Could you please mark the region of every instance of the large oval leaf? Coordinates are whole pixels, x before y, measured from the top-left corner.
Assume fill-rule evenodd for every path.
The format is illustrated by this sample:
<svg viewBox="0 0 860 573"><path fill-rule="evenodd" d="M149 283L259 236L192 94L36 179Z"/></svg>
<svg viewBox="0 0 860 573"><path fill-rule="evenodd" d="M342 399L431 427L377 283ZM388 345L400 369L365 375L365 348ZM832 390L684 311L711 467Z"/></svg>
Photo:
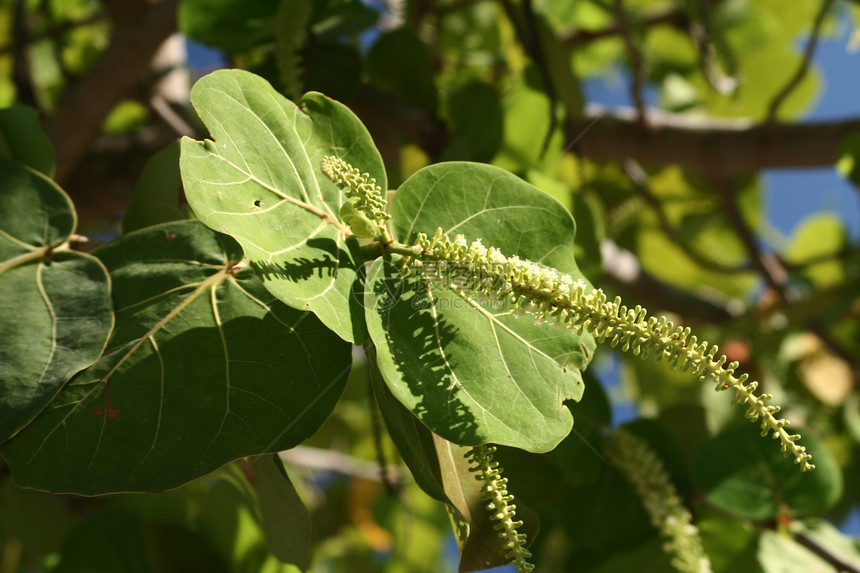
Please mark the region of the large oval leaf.
<svg viewBox="0 0 860 573"><path fill-rule="evenodd" d="M713 438L698 450L693 467L693 476L697 487L711 504L730 514L747 519L763 520L778 517L784 509L795 515L822 514L842 496L842 475L837 463L825 447L807 432L799 431L804 437L804 444L815 460L816 468L814 472L803 473L798 471L793 459L785 457L769 441L761 439L756 428L745 424L728 430Z"/></svg>
<svg viewBox="0 0 860 573"><path fill-rule="evenodd" d="M301 442L317 429L339 399L349 371L351 348L310 314L289 308L266 291L250 269L240 267L241 249L231 238L210 231L198 222L186 221L151 227L128 235L96 251L114 279L117 325L103 358L76 377L29 426L6 444L2 452L20 486L86 494L171 488L206 473L238 457L286 449Z"/></svg>
<svg viewBox="0 0 860 573"><path fill-rule="evenodd" d="M75 228L76 220L71 201L54 183L42 175L15 162L0 157L0 341L0 442L5 441L37 414L73 375L93 363L103 350L113 324L110 284L106 269L94 256L70 251L64 245Z"/></svg>
<svg viewBox="0 0 860 573"><path fill-rule="evenodd" d="M366 337L360 305L351 294L357 267L346 242L351 232L337 219L343 200L341 191L320 172L321 159L334 154L370 173L384 189L387 182L381 158L364 126L346 107L317 93L306 94L298 107L275 91L265 80L244 71L221 70L199 80L192 90L191 100L215 141L183 139L180 166L188 201L198 217L210 227L238 239L254 269L274 295L294 308L313 311L323 322L347 341L360 342Z"/></svg>
<svg viewBox="0 0 860 573"><path fill-rule="evenodd" d="M40 113L35 109L23 106L12 106L0 110L0 155L13 159L36 170L49 177L53 174L55 159L54 150L50 140L41 128Z"/></svg>
<svg viewBox="0 0 860 573"><path fill-rule="evenodd" d="M527 317L515 318L508 304L494 297L464 299L448 287L412 279L405 281L392 258L376 259L368 275L366 302L369 332L379 349L378 364L393 394L435 433L459 445L474 445L491 442L537 452L550 451L571 429L573 420L563 401L582 397L582 372L593 354L594 340L554 326L540 326ZM491 166L467 163L438 164L419 171L396 192L391 210L392 233L402 242L412 242L417 232L433 234L436 228L496 247L508 256L515 255L550 266L581 279L572 251L575 224L567 211L554 199L507 172ZM466 269L453 269L453 273L470 272Z"/></svg>

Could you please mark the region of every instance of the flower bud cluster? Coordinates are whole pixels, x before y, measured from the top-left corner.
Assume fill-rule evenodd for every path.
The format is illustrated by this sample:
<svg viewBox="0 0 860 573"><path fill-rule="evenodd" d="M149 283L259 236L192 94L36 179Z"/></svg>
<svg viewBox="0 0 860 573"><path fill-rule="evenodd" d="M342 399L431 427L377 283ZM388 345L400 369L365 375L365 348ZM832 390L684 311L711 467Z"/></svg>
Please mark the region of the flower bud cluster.
<svg viewBox="0 0 860 573"><path fill-rule="evenodd" d="M727 357L717 354L718 347L697 339L688 328L677 326L664 317L649 317L646 310L639 305L631 309L621 303L620 296L611 302L601 289L588 291L588 284L556 270L515 256L506 257L493 247L487 248L479 240L469 244L461 234L451 240L440 228L432 239L420 233L415 242L416 271L422 272L423 261L435 261L432 273L424 273L424 278L432 282L442 280L445 269L439 262L466 266L472 279L448 286L465 298L477 294L500 297L509 302L514 315L528 314L538 322L562 325L579 333L588 332L600 342L609 341L610 345L644 358L653 357L658 361L665 360L674 368L691 372L702 380L713 378L718 391L734 389L736 403L748 405L745 417L760 424L763 437L772 432L775 439L780 440L782 453L793 456L802 471L811 471L814 467L806 448L796 443L800 436L786 431L787 420L775 418L780 408L766 403L773 397L767 394L756 396L757 382L747 382L748 374L735 376L738 362L727 363Z"/></svg>
<svg viewBox="0 0 860 573"><path fill-rule="evenodd" d="M697 527L692 522L692 517L683 504L662 463L650 447L644 441L623 429L618 429L607 439L605 452L610 461L623 472L641 500L651 519L652 524L658 529L665 540L664 549L671 557L671 564L681 573L711 573L710 561L704 551Z"/></svg>
<svg viewBox="0 0 860 573"><path fill-rule="evenodd" d="M526 560L532 555L526 548L527 535L523 533L518 533L516 529L523 525L522 520L515 520L515 513L516 505L511 503L515 498L506 491L507 478L502 478L498 462L493 459L493 454L496 450L495 446L483 445L471 449L466 455L475 466L469 468L470 473L474 471L476 479L483 482L481 489L481 496L487 503L486 508L491 514L491 519L500 523L493 525L498 534L505 542L503 547L507 552L504 556L517 567L518 573L529 573L535 569L533 565Z"/></svg>
<svg viewBox="0 0 860 573"><path fill-rule="evenodd" d="M356 200L354 205L357 210L363 213L371 220L382 226L391 217L385 212L386 202L382 189L376 184L376 180L361 172L342 159L334 156L326 156L321 163L321 171L338 186L341 190L345 191L347 197Z"/></svg>

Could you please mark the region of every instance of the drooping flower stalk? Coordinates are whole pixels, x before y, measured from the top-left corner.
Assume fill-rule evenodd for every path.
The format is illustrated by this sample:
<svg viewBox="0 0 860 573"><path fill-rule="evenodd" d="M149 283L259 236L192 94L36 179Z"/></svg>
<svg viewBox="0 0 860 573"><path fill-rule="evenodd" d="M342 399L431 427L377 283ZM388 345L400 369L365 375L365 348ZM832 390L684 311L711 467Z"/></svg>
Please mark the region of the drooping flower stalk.
<svg viewBox="0 0 860 573"><path fill-rule="evenodd" d="M611 302L601 289L589 290L586 284L554 269L512 256L506 258L498 249L485 247L480 240L469 243L459 234L453 241L439 229L432 239L420 233L413 248L401 251L414 259L413 268L421 272L424 279L442 283L464 297L479 295L504 298L511 303L514 314L528 314L540 323L555 323L580 333L589 332L601 343L605 342L646 359L665 360L674 368L691 372L701 380L714 379L718 391L735 390L735 403L748 405L745 417L760 424L762 437L770 433L780 441L782 452L793 457L803 472L815 468L805 447L796 443L801 436L787 432L788 420L776 418L780 406L766 404L773 396L766 394L756 395L757 382L747 382L748 374L735 375L739 362L727 363L726 355L718 355L718 347L697 339L688 327L676 326L664 317L649 316L643 307L627 308L618 296ZM458 274L459 281L453 283L448 279L449 265L467 266L470 280L462 281L463 272ZM434 261L434 265L426 265L425 261Z"/></svg>
<svg viewBox="0 0 860 573"><path fill-rule="evenodd" d="M692 522L692 517L683 504L662 463L655 453L644 441L623 429L618 429L607 439L605 452L610 461L624 473L626 478L633 486L649 515L652 523L660 532L664 539L664 550L670 555L672 566L681 573L711 573L710 561L704 551L697 528Z"/></svg>
<svg viewBox="0 0 860 573"><path fill-rule="evenodd" d="M452 239L439 228L432 238L420 232L412 246L394 242L385 227L384 194L372 179L337 157L325 157L321 170L342 188L369 225L363 236L370 236L385 246L379 253L395 253L403 256L403 268L417 273L425 280L439 283L466 298L478 295L504 299L512 304L512 313L531 315L538 323L554 323L580 333L588 332L600 341L646 359L665 360L674 368L691 372L701 380L714 379L716 391L735 390L735 403L748 405L745 417L760 424L762 437L770 433L780 441L781 451L794 459L803 472L815 468L805 447L796 443L801 436L787 432L788 421L776 417L780 406L766 404L773 397L767 394L756 396L757 382L747 382L748 374L735 375L739 362L727 363L726 356L717 354L718 347L697 339L688 328L677 326L664 317L649 316L643 307L627 308L618 296L611 302L601 289L590 290L585 282L551 268L514 256L507 257L496 248L484 246L479 239L469 244L461 234ZM456 271L458 281L450 281L451 271Z"/></svg>
<svg viewBox="0 0 860 573"><path fill-rule="evenodd" d="M390 239L384 223L391 217L385 212L386 202L382 189L376 184L375 179L353 167L342 159L334 156L327 156L322 160L321 169L323 173L345 192L348 200L342 206L340 215L344 222L350 226L355 234L362 237L372 238L383 237L386 244Z"/></svg>
<svg viewBox="0 0 860 573"><path fill-rule="evenodd" d="M496 450L495 446L484 445L473 448L465 454L475 466L468 469L474 472L476 479L483 482L481 489L481 497L487 502L486 509L491 513L491 519L498 522L493 526L501 539L505 540L503 547L508 552L504 555L517 569L518 573L530 573L535 566L527 561L531 554L526 547L527 535L516 530L524 524L521 520L516 520L515 510L517 506L512 503L514 496L509 494L506 489L507 479L500 476L502 471L499 467L499 463L493 459L493 455Z"/></svg>

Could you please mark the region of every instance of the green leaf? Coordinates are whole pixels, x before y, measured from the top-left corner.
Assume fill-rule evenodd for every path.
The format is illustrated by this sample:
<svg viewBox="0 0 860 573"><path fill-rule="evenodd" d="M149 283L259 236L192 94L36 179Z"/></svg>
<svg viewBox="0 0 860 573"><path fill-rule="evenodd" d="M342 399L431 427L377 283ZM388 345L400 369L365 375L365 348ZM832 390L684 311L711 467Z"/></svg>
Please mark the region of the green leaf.
<svg viewBox="0 0 860 573"><path fill-rule="evenodd" d="M436 452L432 433L395 398L384 382L376 365L375 352L369 349L368 354L370 372L369 376L375 398L391 438L419 487L428 495L439 502L451 505L443 486L440 465Z"/></svg>
<svg viewBox="0 0 860 573"><path fill-rule="evenodd" d="M193 40L212 47L221 49L228 53L236 53L249 50L262 43L273 39L273 23L280 0L258 0L250 3L245 0L183 0L179 5L178 17L180 31Z"/></svg>
<svg viewBox="0 0 860 573"><path fill-rule="evenodd" d="M633 548L614 552L609 558L602 562L598 568L594 569L594 573L626 573L633 571L640 573L662 573L675 570L671 565L669 557L663 548L661 540L652 537L650 540Z"/></svg>
<svg viewBox="0 0 860 573"><path fill-rule="evenodd" d="M75 228L76 220L71 201L54 183L39 173L5 158L0 158L0 341L0 442L5 441L26 424L47 404L73 375L93 363L103 350L113 325L109 278L103 265L91 255L69 251L64 245Z"/></svg>
<svg viewBox="0 0 860 573"><path fill-rule="evenodd" d="M282 562L293 564L303 570L307 570L310 564L311 524L308 512L286 473L283 464L277 454L253 457L249 461L253 477L253 483L257 498L257 505L262 529L266 538L269 551Z"/></svg>
<svg viewBox="0 0 860 573"><path fill-rule="evenodd" d="M321 40L326 42L343 41L344 36L356 36L366 29L375 25L379 19L380 15L379 11L360 0L318 0L312 3L314 10L311 21L312 33Z"/></svg>
<svg viewBox="0 0 860 573"><path fill-rule="evenodd" d="M448 95L447 106L452 128L451 138L444 152L445 157L453 159L463 159L481 162L489 162L498 150L503 134L503 115L499 93L491 86L482 82L471 82L452 91Z"/></svg>
<svg viewBox="0 0 860 573"><path fill-rule="evenodd" d="M856 186L860 186L860 133L854 132L845 136L840 145L840 156L836 164L836 169L844 178L848 180Z"/></svg>
<svg viewBox="0 0 860 573"><path fill-rule="evenodd" d="M99 512L73 531L66 539L62 552L62 561L54 570L60 573L105 573L122 570L131 573L147 573L152 570L146 546L144 524L138 517L123 512L107 510Z"/></svg>
<svg viewBox="0 0 860 573"><path fill-rule="evenodd" d="M765 530L761 533L757 556L763 573L838 573L836 569L786 534L776 531Z"/></svg>
<svg viewBox="0 0 860 573"><path fill-rule="evenodd" d="M435 111L437 106L437 94L434 81L432 56L427 45L408 27L402 27L381 36L372 47L367 57L367 72L372 84L397 97L428 110Z"/></svg>
<svg viewBox="0 0 860 573"><path fill-rule="evenodd" d="M49 177L53 174L54 164L54 151L50 141L42 130L38 112L34 109L22 106L13 106L0 110L0 155L13 159L34 169Z"/></svg>
<svg viewBox="0 0 860 573"><path fill-rule="evenodd" d="M297 106L277 93L266 81L247 72L223 69L200 80L192 89L191 100L216 141L183 139L180 166L188 200L197 217L212 228L232 236L241 244L250 263L271 293L294 308L313 311L326 325L347 341L359 343L366 337L360 305L350 292L356 279L356 263L346 244L352 232L337 220L343 200L342 192L320 172L320 162L325 155L337 155L373 177L384 190L387 181L381 158L364 126L346 107L317 93L306 94Z"/></svg>
<svg viewBox="0 0 860 573"><path fill-rule="evenodd" d="M537 510L555 504L562 495L571 488L592 485L602 477L605 461L598 452L603 434L610 426L610 406L604 390L588 369L582 374L586 385L582 400L568 405L574 416L576 431L571 433L551 451L543 454L534 454L515 448L499 447L495 457L505 469L505 473L521 499L527 500L530 506Z"/></svg>
<svg viewBox="0 0 860 573"><path fill-rule="evenodd" d="M441 465L444 488L453 510L448 512L453 522L460 552L459 572L476 571L507 564L505 555L508 551L504 546L505 541L494 528L497 522L493 521L485 500L481 496L482 484L469 469L470 465L465 455L470 448L459 447L434 435L437 455ZM531 544L536 537L539 529L539 520L537 514L532 511L520 500L515 498L516 519L525 523L516 530L527 535L527 545ZM509 494L517 495L514 490L509 490Z"/></svg>
<svg viewBox="0 0 860 573"><path fill-rule="evenodd" d="M307 53L304 60L305 68L305 83L308 90L320 92L332 98L342 101L349 101L361 83L362 65L362 57L354 47L333 42L323 42Z"/></svg>
<svg viewBox="0 0 860 573"><path fill-rule="evenodd" d="M98 510L65 539L59 564L51 570L60 573L111 573L119 571L134 573L164 572L171 573L203 571L215 573L226 573L228 568L213 546L200 534L189 528L170 526L160 523L147 521L131 513L110 508Z"/></svg>
<svg viewBox="0 0 860 573"><path fill-rule="evenodd" d="M436 434L460 445L476 445L490 442L538 452L549 451L569 433L574 420L562 403L567 399L579 400L583 389L581 371L586 367L595 346L592 338L551 326L539 326L527 317L516 318L504 301L490 297L464 300L451 289L427 285L416 278L405 281L391 258L376 259L368 275L366 301L369 332L378 349L378 365L392 393ZM416 173L396 192L391 210L391 230L398 240L410 244L418 231L432 234L439 225L446 233L463 233L468 240L481 239L509 256L516 255L571 273L574 279L581 278L573 254L574 223L566 209L556 201L515 176L492 166L464 163L435 164Z"/></svg>
<svg viewBox="0 0 860 573"><path fill-rule="evenodd" d="M74 378L43 412L1 450L20 486L91 495L119 491L141 491L171 488L205 474L238 457L282 450L296 445L311 435L331 412L344 387L350 364L350 346L321 325L312 314L296 311L275 300L248 268L239 263L242 252L233 239L210 231L194 220L151 227L125 236L95 252L109 270L113 280L117 325L104 355L94 365Z"/></svg>
<svg viewBox="0 0 860 573"><path fill-rule="evenodd" d="M72 508L60 497L41 492L16 487L11 480L6 479L0 489L0 507L4 508L0 516L0 541L8 552L9 540L14 539L23 544L29 552L42 556L58 551L64 538L73 527L75 520Z"/></svg>
<svg viewBox="0 0 860 573"><path fill-rule="evenodd" d="M847 241L847 233L842 219L838 214L830 212L820 212L806 216L792 233L791 241L785 253L785 260L790 263L801 264L817 258L825 259L815 264L807 266L800 272L815 285L823 288L837 286L845 281L845 262L838 259L838 253L845 248ZM833 257L828 261L826 257Z"/></svg>
<svg viewBox="0 0 860 573"><path fill-rule="evenodd" d="M123 232L127 233L153 225L188 218L188 209L180 204L181 190L181 180L178 165L180 147L178 141L169 145L154 155L145 165L135 189L123 222Z"/></svg>
<svg viewBox="0 0 860 573"><path fill-rule="evenodd" d="M792 459L785 457L770 441L761 438L757 429L747 424L730 428L702 446L696 456L693 468L693 477L697 487L711 504L738 517L759 520L776 518L784 508L796 515L812 515L824 512L834 504L842 494L842 476L838 465L828 450L809 433L799 429L794 430L803 436L803 443L813 456L816 467L811 473L800 473Z"/></svg>

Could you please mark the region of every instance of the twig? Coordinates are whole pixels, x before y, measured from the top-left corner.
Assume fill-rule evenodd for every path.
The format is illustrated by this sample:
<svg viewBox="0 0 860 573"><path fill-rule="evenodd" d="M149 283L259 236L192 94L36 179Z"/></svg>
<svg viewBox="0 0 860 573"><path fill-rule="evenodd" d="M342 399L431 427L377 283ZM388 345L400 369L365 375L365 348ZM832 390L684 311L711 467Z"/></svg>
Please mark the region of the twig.
<svg viewBox="0 0 860 573"><path fill-rule="evenodd" d="M691 19L688 29L691 37L696 45L704 76L708 82L718 93L725 94L733 92L739 84L736 77L737 72L735 59L725 42L721 42L721 50L730 62L729 66L731 70L728 76L720 69L716 61L716 48L712 38L712 28L710 24L709 10L710 6L706 0L699 0L690 4L695 7L698 18Z"/></svg>
<svg viewBox="0 0 860 573"><path fill-rule="evenodd" d="M703 268L717 272L732 274L751 270L748 265L736 265L730 266L724 265L703 255L696 250L691 242L678 239L677 231L669 220L661 202L652 192L648 184L647 175L637 161L630 159L625 159L622 164L625 172L633 183L634 189L639 195L653 210L658 218L658 222L666 235L693 261Z"/></svg>
<svg viewBox="0 0 860 573"><path fill-rule="evenodd" d="M821 30L822 25L827 14L834 3L834 0L823 0L812 27L809 39L807 43L802 61L793 75L781 90L777 93L769 104L767 116L767 123L771 124L775 122L778 111L782 104L797 87L805 77L809 70L817 45Z"/></svg>
<svg viewBox="0 0 860 573"><path fill-rule="evenodd" d="M196 131L190 125L185 119L172 108L166 98L159 94L155 94L149 99L148 106L167 126L179 136L187 136L192 137L197 135Z"/></svg>
<svg viewBox="0 0 860 573"><path fill-rule="evenodd" d="M16 0L13 8L12 25L13 76L16 89L18 101L23 104L39 109L38 100L31 75L31 68L28 48L29 32L26 15L26 0Z"/></svg>
<svg viewBox="0 0 860 573"><path fill-rule="evenodd" d="M827 548L821 545L807 536L801 533L794 533L794 539L795 541L832 566L841 573L860 573L860 568L846 561L841 557L833 553Z"/></svg>
<svg viewBox="0 0 860 573"><path fill-rule="evenodd" d="M379 479L383 485L388 495L397 498L397 492L390 476L383 446L381 417L373 389L373 378L377 373L375 364L371 364L368 368L367 395L370 412L372 435L374 447L376 454ZM368 360L375 360L376 357L368 356ZM365 344L372 344L370 341Z"/></svg>
<svg viewBox="0 0 860 573"><path fill-rule="evenodd" d="M703 298L660 281L642 269L634 255L628 251L623 250L611 241L605 239L601 247L603 266L603 279L611 283L621 293L654 308L675 313L688 319L693 319L714 324L723 324L737 317L737 313L733 307Z"/></svg>
<svg viewBox="0 0 860 573"><path fill-rule="evenodd" d="M745 249L750 260L750 264L757 270L765 282L774 292L782 304L788 303L788 298L785 286L787 275L779 260L774 256L767 256L760 250L755 236L750 227L744 219L736 201L736 189L729 177L714 177L715 185L722 209Z"/></svg>
<svg viewBox="0 0 860 573"><path fill-rule="evenodd" d="M751 229L744 219L735 201L735 190L730 180L725 177L714 177L718 194L721 199L721 204L729 222L735 230L749 256L751 264L757 269L765 282L774 292L782 306L793 302L786 287L787 273L784 264L776 254L765 255L759 248L755 237ZM814 319L806 320L804 327L815 334L834 354L843 360L855 371L860 370L856 356L845 348L827 332L823 325Z"/></svg>
<svg viewBox="0 0 860 573"><path fill-rule="evenodd" d="M718 175L732 175L766 168L830 166L838 159L840 142L847 134L860 130L860 117L824 122L766 124L753 122L747 119L706 118L649 110L649 123L652 129L644 132L639 126L636 111L631 109L610 110L594 104L587 106L584 116L568 118L567 133L578 133L589 125L598 115L601 119L578 144L578 150L587 158L599 161L617 161L628 157L636 159L644 165L672 165Z"/></svg>
<svg viewBox="0 0 860 573"><path fill-rule="evenodd" d="M640 127L648 129L649 125L643 93L645 78L645 69L644 60L641 52L635 43L628 23L627 16L622 0L614 0L614 8L619 30L624 42L632 70L631 97L637 112L637 121Z"/></svg>
<svg viewBox="0 0 860 573"><path fill-rule="evenodd" d="M678 28L685 28L689 20L687 13L683 9L672 8L658 11L644 16L637 21L637 27L646 28L661 25L669 25ZM621 27L617 20L615 24L596 30L578 30L561 41L569 48L574 49L598 40L621 34Z"/></svg>
<svg viewBox="0 0 860 573"><path fill-rule="evenodd" d="M312 470L325 471L334 471L344 475L355 477L372 481L380 481L379 470L376 462L359 459L349 455L331 450L302 446L298 446L279 453L280 457L291 464ZM387 471L389 476L397 483L403 483L408 478L398 466L388 466Z"/></svg>

